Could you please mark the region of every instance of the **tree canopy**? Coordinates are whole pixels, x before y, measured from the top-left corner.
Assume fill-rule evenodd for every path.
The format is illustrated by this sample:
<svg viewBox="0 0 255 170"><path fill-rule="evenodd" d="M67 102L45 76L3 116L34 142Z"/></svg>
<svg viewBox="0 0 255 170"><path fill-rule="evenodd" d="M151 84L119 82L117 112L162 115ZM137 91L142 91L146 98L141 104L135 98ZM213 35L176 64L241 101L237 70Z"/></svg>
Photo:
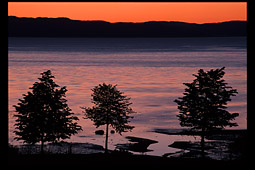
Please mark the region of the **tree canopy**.
<svg viewBox="0 0 255 170"><path fill-rule="evenodd" d="M96 105L92 107L81 107L85 110L84 114L86 119L90 119L93 121L95 126L98 127L102 125L106 125L106 153L107 151L108 129L109 124L113 129L114 129L120 134L127 131L131 131L134 127L129 125L128 124L130 118L134 118L129 114L135 113L130 106L132 103L128 101L131 99L126 96L115 87L118 85L112 85L110 84L108 85L104 83L102 85L100 84L92 89L93 92L91 96L92 96L92 102Z"/></svg>
<svg viewBox="0 0 255 170"><path fill-rule="evenodd" d="M42 152L43 150L43 142L55 142L61 139L65 139L70 138L71 135L76 134L80 130L82 130L81 126L74 122L78 120L77 116L73 116L74 113L72 113L66 102L67 102L65 94L67 90L65 86L60 88L53 80L55 77L52 75L50 70L47 71L40 74L43 76L39 78L40 82L35 82L31 88L29 88L33 91L23 95L23 99L19 99L20 102L16 105L14 105L17 113L14 117L17 117L15 126L17 130L15 132L17 140L23 140L25 143L34 144L41 141Z"/></svg>
<svg viewBox="0 0 255 170"><path fill-rule="evenodd" d="M190 83L182 83L188 88L185 88L184 96L174 100L178 105L180 112L177 116L179 118L181 126L191 127L191 130L201 130L202 134L201 144L203 144L204 137L205 133L214 130L218 129L222 129L227 126L238 126L237 123L231 122L240 114L236 113L231 113L227 111L227 104L231 99L232 96L236 96L237 90L232 88L231 86L227 86L223 77L225 73L224 71L225 67L222 68L208 71L206 72L202 69L199 70L197 75L193 74L196 78Z"/></svg>

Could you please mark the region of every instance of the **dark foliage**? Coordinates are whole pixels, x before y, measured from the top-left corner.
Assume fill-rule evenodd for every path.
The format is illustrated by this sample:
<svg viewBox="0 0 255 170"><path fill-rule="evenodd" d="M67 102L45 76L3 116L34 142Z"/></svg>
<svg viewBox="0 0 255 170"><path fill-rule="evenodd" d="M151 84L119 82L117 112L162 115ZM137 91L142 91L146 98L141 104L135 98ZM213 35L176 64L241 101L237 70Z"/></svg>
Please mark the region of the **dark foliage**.
<svg viewBox="0 0 255 170"><path fill-rule="evenodd" d="M237 123L230 122L233 120L240 114L236 113L230 113L226 110L227 108L227 102L231 101L231 96L235 96L237 94L237 90L227 85L223 79L224 73L224 67L220 69L212 70L206 72L202 69L198 70L198 75L192 74L197 78L191 83L184 83L187 87L185 90L184 97L174 100L178 105L178 109L180 110L180 114L176 116L179 118L181 126L191 127L191 130L201 130L201 139L202 153L204 148L204 139L205 135L214 130L222 129L227 126L237 126Z"/></svg>
<svg viewBox="0 0 255 170"><path fill-rule="evenodd" d="M91 119L94 123L95 126L98 127L102 125L106 125L106 144L105 142L106 147L105 148L107 153L108 132L108 129L109 125L114 129L115 129L117 133L121 134L123 132L130 131L135 127L128 125L128 119L133 117L128 115L135 113L130 106L133 103L129 102L130 98L128 98L121 92L116 88L117 85L114 86L110 84L108 85L107 86L104 82L102 85L100 84L91 90L93 91L92 95L92 103L96 104L92 108L88 107L83 107L81 108L85 110L85 118L87 119Z"/></svg>
<svg viewBox="0 0 255 170"><path fill-rule="evenodd" d="M40 82L35 82L31 88L33 92L28 92L28 94L23 94L24 98L18 100L21 102L14 106L16 110L17 114L15 115L17 123L15 125L17 130L14 133L18 136L14 139L23 140L25 143L34 144L41 141L41 150L43 153L43 146L44 142L55 142L61 139L65 139L70 138L70 136L78 132L82 128L75 121L79 119L75 116L74 116L67 104L67 100L65 98L65 94L67 90L65 86L60 88L53 80L54 76L52 75L50 70L47 71L40 74L43 76L39 78Z"/></svg>

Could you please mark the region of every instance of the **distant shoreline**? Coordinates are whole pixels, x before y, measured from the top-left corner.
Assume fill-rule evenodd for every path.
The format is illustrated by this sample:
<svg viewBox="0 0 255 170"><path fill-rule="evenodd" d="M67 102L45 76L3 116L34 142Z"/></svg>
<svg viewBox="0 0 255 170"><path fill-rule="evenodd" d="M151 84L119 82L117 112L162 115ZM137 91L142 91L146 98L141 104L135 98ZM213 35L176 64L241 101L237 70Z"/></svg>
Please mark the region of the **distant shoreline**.
<svg viewBox="0 0 255 170"><path fill-rule="evenodd" d="M138 39L142 38L147 39L167 39L171 38L176 39L186 38L184 39L192 38L190 39L195 38L232 38L230 37L235 38L245 38L248 36L233 36L223 37L219 36L213 37L48 37L32 36L8 36L8 38L27 38L31 39L36 38L45 39L49 38L56 39L63 39L67 38L68 40L68 38L73 39L81 39L86 38L90 39L88 38L95 39L95 38L102 39L116 39L120 38L121 40L121 38L128 39L133 39L137 38Z"/></svg>
<svg viewBox="0 0 255 170"><path fill-rule="evenodd" d="M68 18L21 18L14 16L8 16L8 37L228 37L245 36L247 35L247 31L246 27L247 21L231 21L215 23L211 23L199 24L182 22L164 21L153 21L138 23L123 22L111 23L104 21L88 21L72 20Z"/></svg>

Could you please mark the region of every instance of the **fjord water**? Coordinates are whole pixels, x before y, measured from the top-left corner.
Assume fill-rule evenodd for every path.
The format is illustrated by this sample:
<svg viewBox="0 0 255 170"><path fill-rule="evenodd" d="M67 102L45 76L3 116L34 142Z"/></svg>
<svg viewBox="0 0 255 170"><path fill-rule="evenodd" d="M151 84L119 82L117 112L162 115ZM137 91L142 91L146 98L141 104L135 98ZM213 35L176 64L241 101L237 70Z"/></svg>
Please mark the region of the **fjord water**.
<svg viewBox="0 0 255 170"><path fill-rule="evenodd" d="M156 128L173 129L177 129L181 128L178 120L176 116L179 110L173 100L181 97L185 87L183 83L190 83L194 78L191 74L196 74L199 69L209 70L224 67L226 73L224 77L227 83L239 92L228 105L229 112L236 112L241 115L235 120L239 124L238 129L246 129L247 105L247 60L246 37L212 37L210 38L8 38L8 66L9 120L9 143L18 144L14 139L14 106L18 103L18 99L23 98L22 94L26 94L43 71L51 70L55 77L55 81L58 85L67 87L66 97L69 106L72 110L80 119L78 123L83 127L83 131L72 137L69 141L76 142L89 142L103 145L104 141L104 137L94 135L95 128L90 120L83 119L83 110L79 107L91 106L91 89L100 83L118 84L117 88L130 98L131 96L132 108L136 113L130 123L136 128L131 132L125 133L121 136L117 134L110 134L110 149L114 149L114 144L118 143L125 142L124 136L130 135L138 137L143 137L160 141L157 145L153 143L152 148L162 150L161 145L165 144L166 149L173 139L179 140L183 137L176 137L152 133L151 131ZM98 129L105 129L105 127L99 127Z"/></svg>

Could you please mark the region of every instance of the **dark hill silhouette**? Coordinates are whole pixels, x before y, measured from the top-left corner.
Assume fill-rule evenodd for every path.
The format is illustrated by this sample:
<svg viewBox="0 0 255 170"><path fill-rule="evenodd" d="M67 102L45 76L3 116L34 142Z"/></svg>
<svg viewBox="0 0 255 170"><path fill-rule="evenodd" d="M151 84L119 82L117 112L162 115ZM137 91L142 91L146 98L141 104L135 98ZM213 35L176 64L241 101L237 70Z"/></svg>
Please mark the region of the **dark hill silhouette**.
<svg viewBox="0 0 255 170"><path fill-rule="evenodd" d="M104 21L88 21L72 20L68 18L21 18L13 16L8 16L8 36L11 37L206 37L217 36L221 37L232 36L246 36L246 21L233 21L217 23L198 24L192 23L178 22L156 21L152 21L141 23L119 22L115 23L111 23Z"/></svg>

